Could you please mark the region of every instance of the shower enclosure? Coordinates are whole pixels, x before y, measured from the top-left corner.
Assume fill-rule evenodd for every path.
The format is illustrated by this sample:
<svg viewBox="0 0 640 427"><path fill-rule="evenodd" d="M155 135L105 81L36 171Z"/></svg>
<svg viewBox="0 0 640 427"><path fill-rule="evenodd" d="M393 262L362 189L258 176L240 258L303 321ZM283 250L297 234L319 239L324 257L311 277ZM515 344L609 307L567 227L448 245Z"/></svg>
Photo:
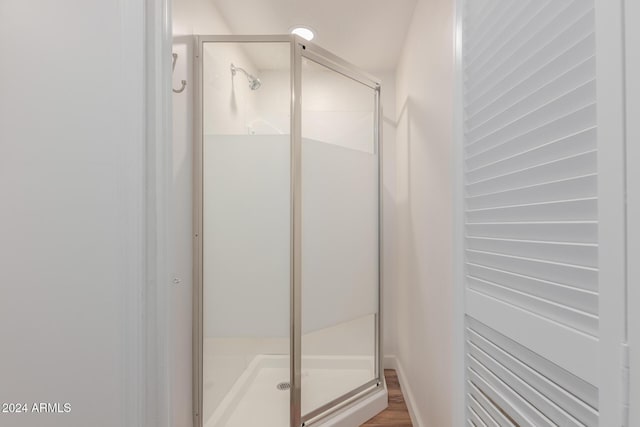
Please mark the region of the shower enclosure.
<svg viewBox="0 0 640 427"><path fill-rule="evenodd" d="M387 406L381 358L380 261L380 147L380 83L338 57L298 37L297 36L196 36L194 246L194 423L195 427L357 425Z"/></svg>

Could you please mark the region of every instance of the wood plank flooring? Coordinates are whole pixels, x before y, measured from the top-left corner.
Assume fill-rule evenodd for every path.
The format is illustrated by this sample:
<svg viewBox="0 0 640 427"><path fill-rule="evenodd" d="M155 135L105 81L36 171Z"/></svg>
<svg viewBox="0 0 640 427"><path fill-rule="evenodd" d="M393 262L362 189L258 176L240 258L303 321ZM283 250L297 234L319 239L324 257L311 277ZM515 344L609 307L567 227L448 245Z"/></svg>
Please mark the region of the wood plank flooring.
<svg viewBox="0 0 640 427"><path fill-rule="evenodd" d="M412 427L412 423L408 411L399 383L397 375L395 370L385 370L384 372L388 390L389 405L387 409L365 423L360 427Z"/></svg>

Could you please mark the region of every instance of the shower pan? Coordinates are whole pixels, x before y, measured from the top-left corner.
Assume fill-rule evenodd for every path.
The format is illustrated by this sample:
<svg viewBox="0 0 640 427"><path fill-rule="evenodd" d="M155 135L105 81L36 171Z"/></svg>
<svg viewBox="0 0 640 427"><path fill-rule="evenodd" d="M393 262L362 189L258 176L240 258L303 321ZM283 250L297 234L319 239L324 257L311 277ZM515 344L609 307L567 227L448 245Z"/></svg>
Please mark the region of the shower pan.
<svg viewBox="0 0 640 427"><path fill-rule="evenodd" d="M252 425L275 427L327 426L356 427L388 406L381 354L381 195L380 82L337 56L294 35L277 36L195 36L194 135L194 318L193 326L194 420L195 427L230 427Z"/></svg>

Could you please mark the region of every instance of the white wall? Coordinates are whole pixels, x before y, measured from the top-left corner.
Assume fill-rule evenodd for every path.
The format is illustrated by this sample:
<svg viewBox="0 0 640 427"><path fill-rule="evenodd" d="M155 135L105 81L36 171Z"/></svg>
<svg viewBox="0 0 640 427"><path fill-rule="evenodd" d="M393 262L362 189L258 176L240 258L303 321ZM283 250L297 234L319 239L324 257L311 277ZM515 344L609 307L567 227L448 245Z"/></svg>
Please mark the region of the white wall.
<svg viewBox="0 0 640 427"><path fill-rule="evenodd" d="M140 426L135 414L143 396L138 394L142 373L135 356L144 342L131 339L141 326L140 300L144 287L144 79L144 2L107 0L99 2L72 0L64 2L5 0L0 3L0 255L0 323L3 327L0 355L0 402L40 403L70 403L70 414L0 414L0 426Z"/></svg>
<svg viewBox="0 0 640 427"><path fill-rule="evenodd" d="M412 407L416 424L423 426L451 426L453 335L452 230L452 156L453 32L453 0L420 0L417 5L398 66L396 83L397 135L397 250L398 270L396 288L396 324L394 328L397 339L397 360L402 378L405 395Z"/></svg>
<svg viewBox="0 0 640 427"><path fill-rule="evenodd" d="M172 19L173 35L176 36L196 34L208 35L215 34L230 34L229 26L217 8L214 1L200 0L173 0L172 5Z"/></svg>

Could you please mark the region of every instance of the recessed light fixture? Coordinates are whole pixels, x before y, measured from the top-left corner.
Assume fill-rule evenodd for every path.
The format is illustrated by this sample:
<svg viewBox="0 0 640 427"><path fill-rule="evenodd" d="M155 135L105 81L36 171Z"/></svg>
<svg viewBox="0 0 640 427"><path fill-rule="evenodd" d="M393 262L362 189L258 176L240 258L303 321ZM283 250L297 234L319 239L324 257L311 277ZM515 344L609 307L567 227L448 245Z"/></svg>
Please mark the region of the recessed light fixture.
<svg viewBox="0 0 640 427"><path fill-rule="evenodd" d="M314 33L310 28L302 26L295 26L290 29L291 33L299 36L308 41L311 41L314 37Z"/></svg>

